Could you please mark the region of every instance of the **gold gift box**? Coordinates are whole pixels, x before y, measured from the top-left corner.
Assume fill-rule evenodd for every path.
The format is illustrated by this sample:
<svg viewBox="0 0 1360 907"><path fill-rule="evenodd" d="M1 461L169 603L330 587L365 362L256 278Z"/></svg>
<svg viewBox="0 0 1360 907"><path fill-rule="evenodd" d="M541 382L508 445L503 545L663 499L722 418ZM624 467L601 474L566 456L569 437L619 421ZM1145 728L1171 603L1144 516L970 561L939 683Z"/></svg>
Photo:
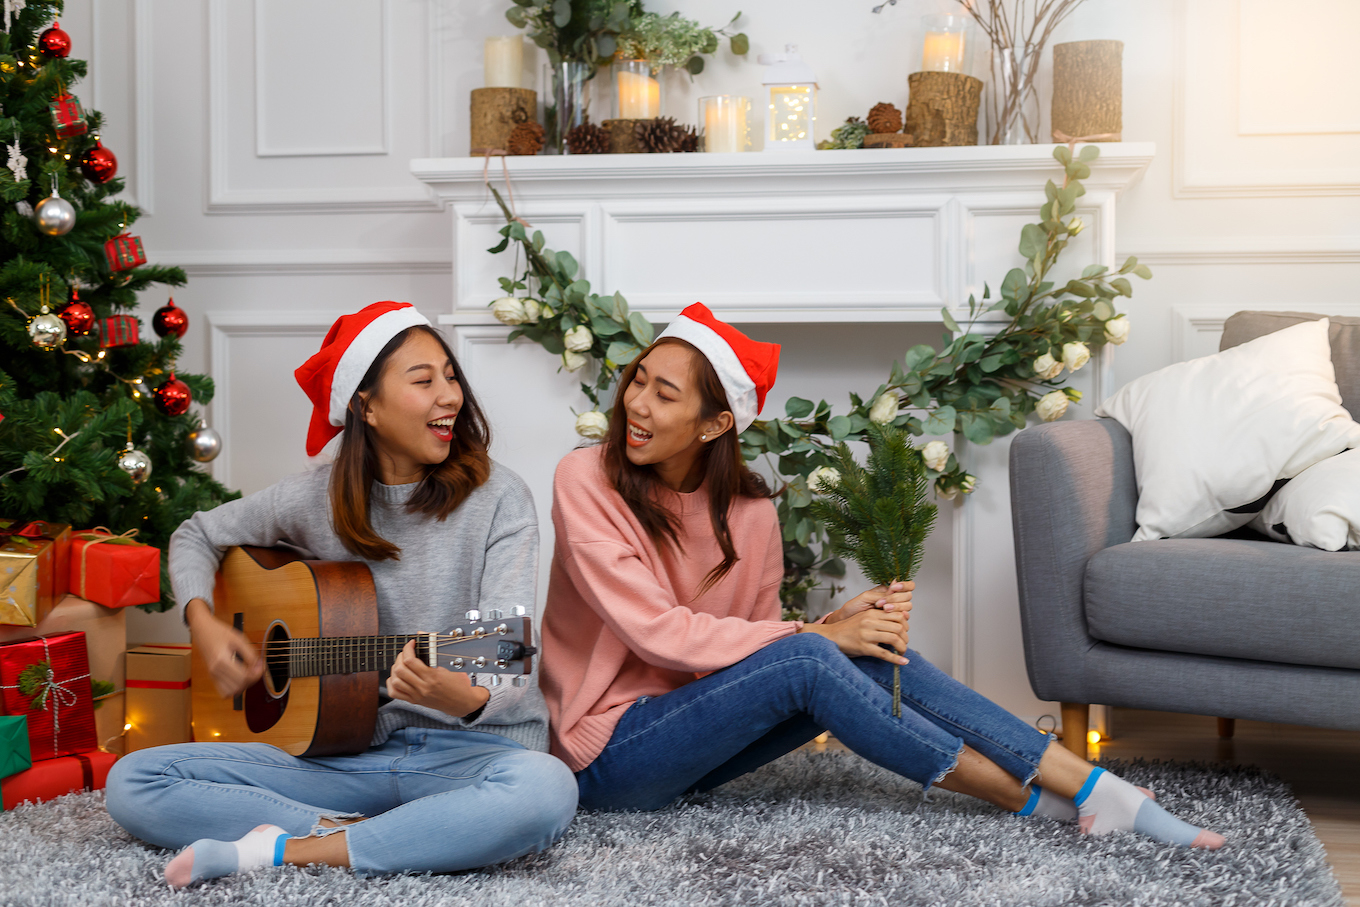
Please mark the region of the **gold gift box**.
<svg viewBox="0 0 1360 907"><path fill-rule="evenodd" d="M69 583L70 529L68 525L35 521L28 523L0 518L0 624L36 627L68 592ZM42 534L38 537L28 537L19 533L30 530Z"/></svg>

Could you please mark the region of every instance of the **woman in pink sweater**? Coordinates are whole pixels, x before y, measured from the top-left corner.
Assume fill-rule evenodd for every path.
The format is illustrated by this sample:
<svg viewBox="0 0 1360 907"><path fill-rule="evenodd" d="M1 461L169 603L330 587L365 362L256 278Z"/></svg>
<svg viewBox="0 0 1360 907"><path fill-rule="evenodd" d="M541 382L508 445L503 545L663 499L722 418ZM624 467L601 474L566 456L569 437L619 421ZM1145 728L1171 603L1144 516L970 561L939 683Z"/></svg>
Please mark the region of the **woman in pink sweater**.
<svg viewBox="0 0 1360 907"><path fill-rule="evenodd" d="M1173 818L1140 789L1089 764L907 649L912 583L869 589L815 624L780 620L779 590L783 573L782 535L768 489L744 464L737 435L751 424L775 378L779 347L752 341L697 303L688 309L622 373L605 442L569 453L556 471L553 510L556 540L542 630L541 686L550 712L551 750L577 774L581 806L602 810L658 809L685 792L707 790L761 766L829 729L851 750L918 783L967 793L1023 815L1076 818L1087 833L1129 830L1183 846L1217 848L1223 837ZM902 715L892 717L892 664L901 666Z"/></svg>

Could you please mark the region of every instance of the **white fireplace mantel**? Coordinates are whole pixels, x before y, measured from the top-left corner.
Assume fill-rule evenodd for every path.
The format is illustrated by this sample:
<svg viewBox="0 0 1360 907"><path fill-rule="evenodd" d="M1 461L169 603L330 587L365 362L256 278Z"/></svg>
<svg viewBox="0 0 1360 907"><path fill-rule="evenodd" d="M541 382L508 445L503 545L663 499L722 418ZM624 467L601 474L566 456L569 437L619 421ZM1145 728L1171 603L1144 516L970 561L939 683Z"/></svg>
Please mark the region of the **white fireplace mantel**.
<svg viewBox="0 0 1360 907"><path fill-rule="evenodd" d="M1022 264L1017 247L1020 228L1036 219L1047 179L1063 180L1051 145L816 152L512 157L506 160L517 214L545 233L548 247L573 253L596 292L618 292L653 322L664 323L693 301L704 301L723 319L738 323L940 323L942 306L965 313L968 297ZM411 169L453 219L453 292L448 312L440 316L493 424L496 458L526 478L538 505L543 544L540 601L546 589L546 568L552 541L552 476L557 460L578 443L569 411L586 405L575 376L560 372L558 361L527 341L505 344L508 329L491 318L487 303L502 294L496 279L511 274L513 254L488 255L505 221L485 185L486 177L507 197L501 159L414 159ZM1030 694L1021 646L1007 477L1008 437L977 448L954 438L960 457L979 479L977 490L953 512L950 650L924 653L949 665L952 674L1019 715L1031 717L1053 710ZM1092 262L1115 266L1115 200L1147 170L1156 150L1152 143L1103 144L1076 210L1088 225L1064 253L1058 279ZM1091 402L1111 390L1109 357L1099 357L1073 381ZM854 357L854 350L826 350L827 357ZM1083 405L1072 407L1070 418L1090 413Z"/></svg>

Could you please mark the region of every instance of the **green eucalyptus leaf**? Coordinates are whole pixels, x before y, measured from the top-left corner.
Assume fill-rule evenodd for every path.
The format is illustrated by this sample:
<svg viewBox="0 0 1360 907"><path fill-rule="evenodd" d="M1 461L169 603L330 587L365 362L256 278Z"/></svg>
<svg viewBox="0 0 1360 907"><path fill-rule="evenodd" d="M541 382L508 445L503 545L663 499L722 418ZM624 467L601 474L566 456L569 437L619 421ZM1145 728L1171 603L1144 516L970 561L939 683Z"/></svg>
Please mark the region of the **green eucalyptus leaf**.
<svg viewBox="0 0 1360 907"><path fill-rule="evenodd" d="M958 334L961 329L952 315L946 306L941 308L942 320L946 329L952 333Z"/></svg>
<svg viewBox="0 0 1360 907"><path fill-rule="evenodd" d="M1072 161L1072 154L1070 149L1065 145L1059 145L1054 147L1053 156L1057 161L1065 166Z"/></svg>
<svg viewBox="0 0 1360 907"><path fill-rule="evenodd" d="M1109 282L1112 289L1120 295L1126 297L1132 297L1132 286L1130 281L1126 278L1122 277L1118 277Z"/></svg>
<svg viewBox="0 0 1360 907"><path fill-rule="evenodd" d="M492 254L496 254L505 250L508 246L510 241L508 237L507 237L494 247L488 249L487 251Z"/></svg>
<svg viewBox="0 0 1360 907"><path fill-rule="evenodd" d="M1022 228L1019 246L1019 253L1027 259L1035 259L1045 251L1048 239L1048 233L1040 226L1036 224L1027 224Z"/></svg>
<svg viewBox="0 0 1360 907"><path fill-rule="evenodd" d="M1088 285L1077 280L1070 280L1065 289L1068 293L1085 298L1093 298L1097 296L1097 291Z"/></svg>
<svg viewBox="0 0 1360 907"><path fill-rule="evenodd" d="M1094 144L1087 144L1078 152L1078 159L1084 163L1088 163L1092 162L1098 158L1100 153L1099 147Z"/></svg>
<svg viewBox="0 0 1360 907"><path fill-rule="evenodd" d="M1107 266L1096 264L1092 264L1083 269L1081 276L1083 279L1095 277L1103 275L1109 270Z"/></svg>
<svg viewBox="0 0 1360 907"><path fill-rule="evenodd" d="M990 443L994 435L991 421L984 417L978 416L972 413L962 413L960 420L961 426L964 436L970 441L977 444L986 444Z"/></svg>
<svg viewBox="0 0 1360 907"><path fill-rule="evenodd" d="M785 410L788 417L794 419L800 419L805 418L813 412L814 408L812 401L798 397L791 397L786 401Z"/></svg>
<svg viewBox="0 0 1360 907"><path fill-rule="evenodd" d="M1106 321L1113 317L1115 313L1114 307L1107 301L1102 299L1094 304L1092 312L1093 317L1100 321Z"/></svg>
<svg viewBox="0 0 1360 907"><path fill-rule="evenodd" d="M1005 354L992 354L979 359L978 364L982 371L989 374L994 372L1005 364Z"/></svg>
<svg viewBox="0 0 1360 907"><path fill-rule="evenodd" d="M507 19L511 24L517 28L522 28L526 27L528 23L527 16L524 9L518 6L511 6L505 13Z"/></svg>
<svg viewBox="0 0 1360 907"><path fill-rule="evenodd" d="M565 251L558 251L555 256L556 261L556 265L565 275L569 279L574 279L578 269L578 264L572 255ZM565 0L558 0L558 2L565 2Z"/></svg>
<svg viewBox="0 0 1360 907"><path fill-rule="evenodd" d="M1120 274L1129 273L1138 265L1138 260L1136 256L1129 256L1119 270Z"/></svg>
<svg viewBox="0 0 1360 907"><path fill-rule="evenodd" d="M609 344L606 354L606 358L619 365L624 365L631 362L642 349L630 340L615 340Z"/></svg>
<svg viewBox="0 0 1360 907"><path fill-rule="evenodd" d="M851 431L851 423L849 418L844 415L838 415L827 421L827 430L833 440L840 441L847 437Z"/></svg>
<svg viewBox="0 0 1360 907"><path fill-rule="evenodd" d="M738 33L730 37L730 43L732 52L737 55L744 55L749 52L750 46L750 42L748 36L743 33Z"/></svg>
<svg viewBox="0 0 1360 907"><path fill-rule="evenodd" d="M1012 299L1022 303L1029 298L1029 281L1022 269L1016 268L1008 272L1002 283L1001 294L1004 299Z"/></svg>
<svg viewBox="0 0 1360 907"><path fill-rule="evenodd" d="M921 367L933 363L936 353L934 348L925 344L919 344L909 349L904 356L904 369L909 372L915 372Z"/></svg>
<svg viewBox="0 0 1360 907"><path fill-rule="evenodd" d="M602 34L596 40L596 48L598 56L612 58L616 52L617 44L617 40L613 35L607 34Z"/></svg>
<svg viewBox="0 0 1360 907"><path fill-rule="evenodd" d="M684 65L685 70L693 77L703 72L705 65L704 57L697 54L689 58Z"/></svg>
<svg viewBox="0 0 1360 907"><path fill-rule="evenodd" d="M789 505L794 508L807 508L812 502L812 493L807 487L805 479L800 477L790 482L786 493L789 498Z"/></svg>
<svg viewBox="0 0 1360 907"><path fill-rule="evenodd" d="M1085 164L1079 161L1074 161L1066 167L1067 173L1075 180L1084 180L1090 176L1090 168Z"/></svg>
<svg viewBox="0 0 1360 907"><path fill-rule="evenodd" d="M564 28L569 24L572 15L571 0L556 0L553 4L554 24L559 29Z"/></svg>
<svg viewBox="0 0 1360 907"><path fill-rule="evenodd" d="M940 407L930 414L928 418L923 422L922 431L924 435L943 435L953 432L957 415L954 407L947 405Z"/></svg>
<svg viewBox="0 0 1360 907"><path fill-rule="evenodd" d="M1133 268L1132 274L1133 273L1143 279L1152 279L1152 271L1145 265L1140 264Z"/></svg>
<svg viewBox="0 0 1360 907"><path fill-rule="evenodd" d="M833 557L824 562L820 567L820 572L834 578L843 578L846 573L846 564L844 560Z"/></svg>
<svg viewBox="0 0 1360 907"><path fill-rule="evenodd" d="M549 353L560 356L565 352L565 346L561 336L555 333L546 332L539 341L540 345Z"/></svg>

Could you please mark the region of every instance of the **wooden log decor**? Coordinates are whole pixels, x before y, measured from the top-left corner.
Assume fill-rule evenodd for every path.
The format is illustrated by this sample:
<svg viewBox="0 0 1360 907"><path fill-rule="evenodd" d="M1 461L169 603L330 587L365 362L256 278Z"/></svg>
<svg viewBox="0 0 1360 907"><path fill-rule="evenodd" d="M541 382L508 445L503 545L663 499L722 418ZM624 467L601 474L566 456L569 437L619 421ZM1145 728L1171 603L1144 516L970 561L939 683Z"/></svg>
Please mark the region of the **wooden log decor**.
<svg viewBox="0 0 1360 907"><path fill-rule="evenodd" d="M977 121L983 83L976 78L957 72L926 71L911 74L908 78L909 98L903 133L913 136L915 146L921 147L977 145L978 141Z"/></svg>
<svg viewBox="0 0 1360 907"><path fill-rule="evenodd" d="M471 93L470 152L472 156L480 156L495 150L506 150L509 134L519 124L535 120L536 92L530 89L502 87L472 89Z"/></svg>
<svg viewBox="0 0 1360 907"><path fill-rule="evenodd" d="M606 131L609 137L609 153L644 153L648 150L640 144L636 135L635 125L646 120L626 118L604 120L601 124L602 128Z"/></svg>
<svg viewBox="0 0 1360 907"><path fill-rule="evenodd" d="M1115 40L1092 40L1054 45L1053 93L1051 111L1052 133L1055 139L1065 142L1071 138L1090 136L1096 141L1120 141L1122 136L1122 42Z"/></svg>
<svg viewBox="0 0 1360 907"><path fill-rule="evenodd" d="M914 143L914 138L911 134L895 133L882 133L866 135L862 148L894 148L911 147Z"/></svg>

